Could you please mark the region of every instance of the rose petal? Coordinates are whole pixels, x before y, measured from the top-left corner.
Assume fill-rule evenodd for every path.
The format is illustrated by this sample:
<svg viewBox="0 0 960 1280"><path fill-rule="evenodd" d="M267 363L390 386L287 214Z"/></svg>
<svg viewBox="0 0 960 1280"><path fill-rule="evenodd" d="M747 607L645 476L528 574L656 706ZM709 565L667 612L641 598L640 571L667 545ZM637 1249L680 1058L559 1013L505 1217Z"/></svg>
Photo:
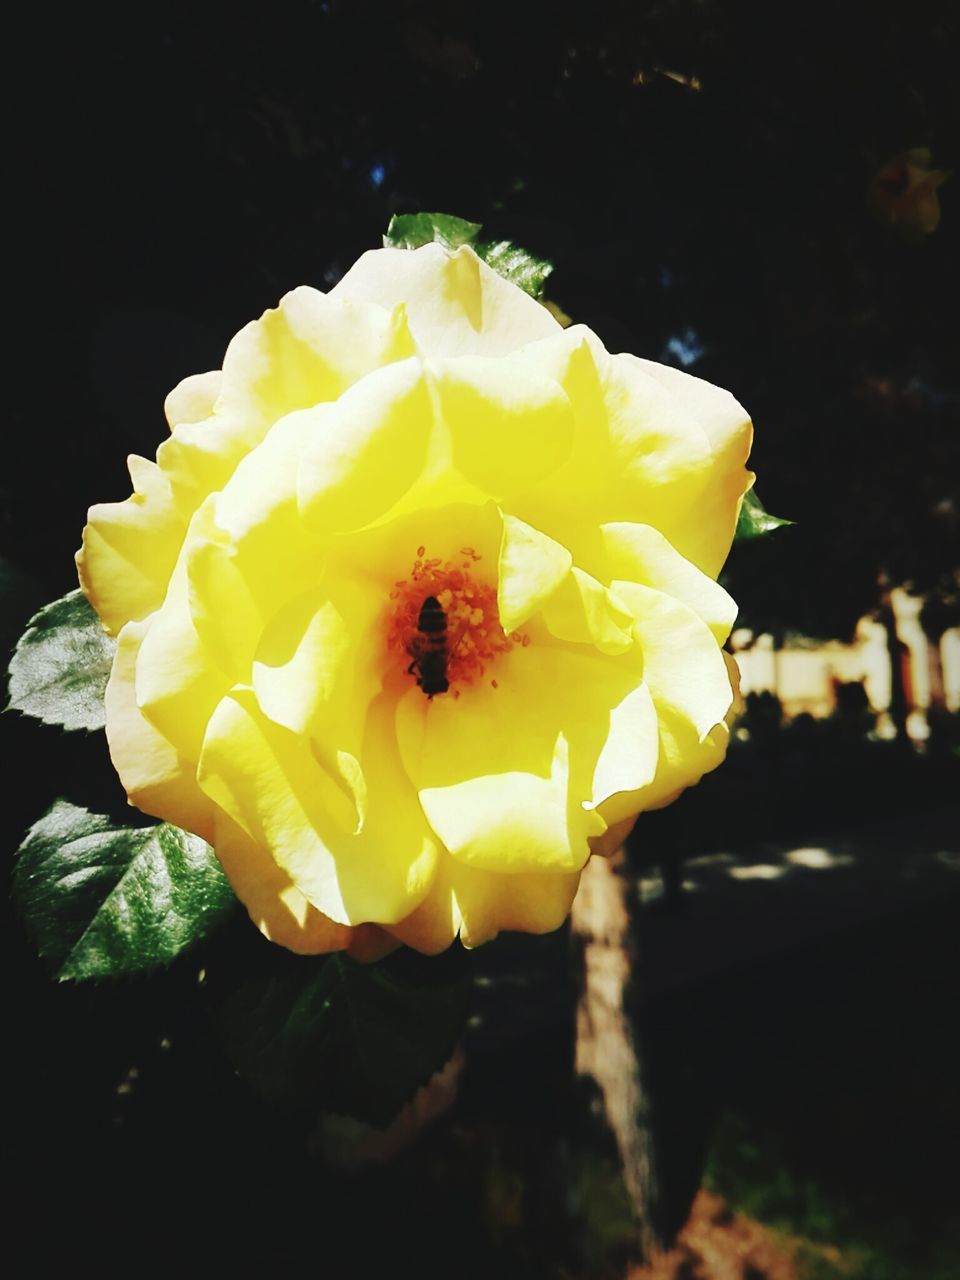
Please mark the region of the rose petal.
<svg viewBox="0 0 960 1280"><path fill-rule="evenodd" d="M167 395L164 405L165 417L171 429L180 424L191 424L203 421L211 416L222 385L222 371L216 370L186 377Z"/></svg>
<svg viewBox="0 0 960 1280"><path fill-rule="evenodd" d="M391 304L387 307L325 294L304 285L286 294L277 306L243 328L230 343L225 354L219 405L227 414L236 413L268 427L289 412L337 399L345 390L375 370L416 354L402 306Z"/></svg>
<svg viewBox="0 0 960 1280"><path fill-rule="evenodd" d="M701 742L717 724L723 721L731 705L733 694L723 654L706 624L686 605L662 592L634 583L616 580L612 585L617 595L633 610L635 617L634 629L642 651L644 677L659 711L662 706L671 707L689 721Z"/></svg>
<svg viewBox="0 0 960 1280"><path fill-rule="evenodd" d="M629 649L633 642L630 632L632 616L606 587L572 564L572 555L567 548L524 522L504 512L499 571L498 607L503 628L509 633L521 628L536 612L541 612L548 628L558 639L594 645L604 653L619 653Z"/></svg>
<svg viewBox="0 0 960 1280"><path fill-rule="evenodd" d="M465 946L474 947L492 939L501 931L514 930L538 934L554 931L566 920L579 883L580 872L566 873L536 872L501 874L467 866L446 854L441 854L435 880L424 902L402 922L389 928L389 932L399 941L429 955L435 955L446 949L459 933Z"/></svg>
<svg viewBox="0 0 960 1280"><path fill-rule="evenodd" d="M230 343L225 354L220 392L210 417L176 425L157 453L157 461L167 475L177 501L188 513L212 492L222 489L241 459L260 444L271 426L289 413L337 399L344 390L376 369L412 355L414 350L401 308L393 311L330 297L304 286L286 295L277 306L243 328Z"/></svg>
<svg viewBox="0 0 960 1280"><path fill-rule="evenodd" d="M97 504L90 509L81 548L76 557L81 586L110 634L116 635L127 621L144 619L161 605L188 524L176 507L167 478L155 464L132 454L127 461L135 493L124 502Z"/></svg>
<svg viewBox="0 0 960 1280"><path fill-rule="evenodd" d="M725 590L678 553L660 532L647 525L621 522L601 525L603 553L601 573L605 581L627 579L654 588L679 600L695 612L708 626L719 644L723 644L729 635L737 616L737 606Z"/></svg>
<svg viewBox="0 0 960 1280"><path fill-rule="evenodd" d="M433 422L433 409L421 364L413 359L373 373L344 395L335 405L319 410L325 417L302 458L298 478L298 499L301 516L311 529L331 533L358 529L387 513L413 484L425 466Z"/></svg>
<svg viewBox="0 0 960 1280"><path fill-rule="evenodd" d="M253 685L260 707L272 720L296 733L328 737L334 725L339 745L359 752L366 709L380 688L386 654L379 624L384 612L384 599L361 580L328 573L317 588L293 599L274 616L261 637L253 668Z"/></svg>
<svg viewBox="0 0 960 1280"><path fill-rule="evenodd" d="M332 299L349 298L389 308L404 303L411 332L421 350L433 356L476 354L499 356L562 330L545 308L494 272L466 245L452 252L435 243L414 250L383 249L365 252L328 296Z"/></svg>
<svg viewBox="0 0 960 1280"><path fill-rule="evenodd" d="M623 653L633 645L631 631L633 616L609 589L581 569L574 567L556 592L544 603L542 614L548 630L559 639L576 643L593 645L601 652L607 654Z"/></svg>
<svg viewBox="0 0 960 1280"><path fill-rule="evenodd" d="M596 762L591 790L590 807L600 807L614 794L636 790L653 779L659 756L659 738L657 713L647 683L641 683L627 692L620 702L611 707L607 737Z"/></svg>
<svg viewBox="0 0 960 1280"><path fill-rule="evenodd" d="M251 664L266 618L243 573L236 550L226 535L213 524L213 505L207 503L203 509L206 519L194 523L185 556L189 610L196 632L205 648L231 683L248 683L251 677Z"/></svg>
<svg viewBox="0 0 960 1280"><path fill-rule="evenodd" d="M452 463L472 485L498 501L525 490L559 467L569 454L574 427L572 406L561 386L520 354L497 359L473 357L430 362L430 370L439 399L439 411L452 438Z"/></svg>
<svg viewBox="0 0 960 1280"><path fill-rule="evenodd" d="M247 909L254 923L268 939L298 954L324 954L348 948L355 942L355 930L346 925L335 923L313 907L288 876L276 863L269 850L258 844L220 810L216 820L215 849L219 860L237 896Z"/></svg>
<svg viewBox="0 0 960 1280"><path fill-rule="evenodd" d="M734 536L740 500L755 477L744 469L752 444L753 430L751 421L745 410L728 391L673 367L652 362L631 355L619 358L640 366L646 374L670 392L681 412L688 413L697 421L710 442L711 458L708 479L698 509L698 520L687 529L682 543L675 543L683 554L712 578L716 578L727 556Z"/></svg>
<svg viewBox="0 0 960 1280"><path fill-rule="evenodd" d="M659 757L656 777L646 787L613 795L600 805L599 812L611 827L643 812L664 807L678 797L683 790L695 784L724 760L729 739L729 731L726 723L717 724L701 741L691 723L671 708L663 705L657 707L659 740Z"/></svg>
<svg viewBox="0 0 960 1280"><path fill-rule="evenodd" d="M573 562L568 549L524 522L504 513L499 565L498 608L502 626L507 633L515 631L530 619L567 578Z"/></svg>
<svg viewBox="0 0 960 1280"><path fill-rule="evenodd" d="M150 628L151 619L128 623L121 631L105 697L107 737L111 758L131 802L144 812L163 819L199 835L210 842L213 838L213 807L195 782L195 767L142 713L137 705L135 684L136 664L144 636Z"/></svg>
<svg viewBox="0 0 960 1280"><path fill-rule="evenodd" d="M162 607L152 616L137 658L136 689L137 705L160 732L176 745L186 758L197 760L209 716L232 682L230 677L216 662L197 629L191 609L188 570L191 531L205 532L209 527L212 506L209 502L195 514L187 535L186 547L177 562Z"/></svg>
<svg viewBox="0 0 960 1280"><path fill-rule="evenodd" d="M497 688L490 686L490 675L455 698L445 694L429 702L413 688L398 703L397 732L401 756L431 825L452 854L466 864L497 872L579 871L589 854L589 838L604 831L590 807L605 799L609 788L640 787L653 779L657 757L656 725L649 708L644 722L640 706L646 694L627 702L641 681L639 663L542 643L501 655L494 669Z"/></svg>
<svg viewBox="0 0 960 1280"><path fill-rule="evenodd" d="M753 478L744 466L753 431L749 418L733 398L689 375L661 376L656 367L628 355L610 355L591 331L577 325L550 339L530 346L523 356L561 383L574 409L576 426L568 460L526 496L510 504L515 513L569 546L580 561L576 530L606 522L641 520L659 530L681 554L710 576L715 578L729 549L741 498Z"/></svg>
<svg viewBox="0 0 960 1280"><path fill-rule="evenodd" d="M250 691L237 690L223 699L210 721L199 764L198 780L205 793L240 825L255 842L272 851L273 856L311 903L337 923L396 923L416 907L428 891L438 852L414 795L402 773L389 730L390 707L381 698L369 710L361 758L368 791L365 820L358 833L356 807L320 762L308 739L276 725L263 714Z"/></svg>
<svg viewBox="0 0 960 1280"><path fill-rule="evenodd" d="M501 931L514 930L537 934L551 932L560 927L569 914L580 881L580 871L566 874L527 873L504 875L458 865L453 874L455 898L462 917L460 935L465 947L476 947L492 939Z"/></svg>

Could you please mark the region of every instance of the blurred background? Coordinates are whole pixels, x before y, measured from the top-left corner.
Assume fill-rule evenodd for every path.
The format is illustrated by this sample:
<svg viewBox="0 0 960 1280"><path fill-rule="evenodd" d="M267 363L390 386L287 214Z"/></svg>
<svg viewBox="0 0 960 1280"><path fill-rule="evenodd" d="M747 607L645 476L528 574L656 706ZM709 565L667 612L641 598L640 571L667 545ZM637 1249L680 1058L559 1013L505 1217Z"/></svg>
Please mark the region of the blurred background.
<svg viewBox="0 0 960 1280"><path fill-rule="evenodd" d="M591 1130L591 1098L572 1083L574 987L567 937L499 940L482 951L469 1035L433 1105L448 1109L390 1160L369 1135L275 1118L234 1075L210 1032L197 973L230 953L185 958L152 983L76 989L51 984L4 899L11 1085L6 1099L21 1274L85 1258L106 1274L209 1267L295 1276L368 1274L685 1277L689 1280L947 1280L960 1274L957 976L960 957L960 347L956 317L960 255L960 30L952 3L785 5L694 0L501 3L497 0L337 0L200 6L172 1L160 6L22 10L8 28L7 402L0 502L3 646L12 645L35 607L75 586L73 556L89 504L127 496L126 454L152 454L163 435L162 398L186 374L218 366L228 338L297 283L329 288L399 212L442 209L553 260L546 295L562 315L592 326L608 347L664 361L732 390L757 424L753 464L764 505L796 525L734 550L723 580L742 608L733 640L747 702L726 765L670 809L641 819L626 855L636 1018L657 1160L657 1235L675 1248L646 1271L630 1260L635 1230L615 1149ZM55 794L124 817L98 737L77 742L6 715L5 845L12 851Z"/></svg>

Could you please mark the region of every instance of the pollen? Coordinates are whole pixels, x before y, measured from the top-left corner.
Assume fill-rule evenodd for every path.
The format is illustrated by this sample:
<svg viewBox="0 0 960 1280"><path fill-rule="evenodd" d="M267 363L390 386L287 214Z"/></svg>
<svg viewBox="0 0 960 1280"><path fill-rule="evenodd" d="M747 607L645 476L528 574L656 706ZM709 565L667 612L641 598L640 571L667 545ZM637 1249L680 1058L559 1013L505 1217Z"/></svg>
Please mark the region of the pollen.
<svg viewBox="0 0 960 1280"><path fill-rule="evenodd" d="M438 661L443 663L450 692L457 698L462 687L472 685L482 678L499 656L515 646L529 644L529 637L518 633L506 634L500 624L496 587L483 580L478 566L483 558L471 547L462 547L456 559L427 557L425 547L419 546L407 577L396 582L390 593L391 605L386 628L387 650L402 662L411 679L420 683L421 661L428 662L433 670ZM432 597L439 603L446 621L446 633L440 637L420 631L420 615L424 601ZM498 688L497 680L490 680L491 687Z"/></svg>

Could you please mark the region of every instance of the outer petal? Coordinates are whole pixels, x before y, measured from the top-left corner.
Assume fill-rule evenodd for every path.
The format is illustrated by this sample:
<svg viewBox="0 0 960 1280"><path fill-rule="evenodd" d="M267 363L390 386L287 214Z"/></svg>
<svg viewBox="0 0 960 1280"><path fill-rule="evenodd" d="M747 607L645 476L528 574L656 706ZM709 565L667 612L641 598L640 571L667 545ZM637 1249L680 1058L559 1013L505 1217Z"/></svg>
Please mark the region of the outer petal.
<svg viewBox="0 0 960 1280"><path fill-rule="evenodd" d="M188 531L187 546L177 563L163 605L153 617L143 640L137 660L137 704L152 723L190 759L197 759L209 716L232 682L230 676L218 665L197 629L191 609L189 576L190 536ZM208 502L194 517L190 527L200 537L208 531L212 506Z"/></svg>
<svg viewBox="0 0 960 1280"><path fill-rule="evenodd" d="M570 527L583 517L592 524L597 501L610 493L613 459L608 436L606 393L606 371L610 358L597 337L583 326L576 326L532 345L524 350L526 360L562 386L574 411L574 430L569 457L559 469L530 491L528 499L535 514L543 509L557 516L558 537L567 544ZM549 527L535 516L530 519L539 529ZM522 509L515 502L512 507L522 514Z"/></svg>
<svg viewBox="0 0 960 1280"><path fill-rule="evenodd" d="M715 705L726 705L724 717L704 734L699 731L687 712L681 709L683 698L662 655L651 641L648 672L656 690L655 699L659 741L659 756L656 774L651 783L634 791L626 790L611 796L600 805L600 812L611 827L626 823L640 812L663 807L672 802L686 788L696 783L724 760L729 740L729 725L737 712L738 688L736 664L730 655L719 651L726 676L726 689L717 689L718 700ZM605 853L610 851L601 839L597 847Z"/></svg>
<svg viewBox="0 0 960 1280"><path fill-rule="evenodd" d="M205 373L187 376L167 396L164 405L165 417L171 429L180 424L190 424L203 421L213 413L216 401L220 393L222 382L222 371L216 370Z"/></svg>
<svg viewBox="0 0 960 1280"><path fill-rule="evenodd" d="M753 432L751 421L745 410L728 391L673 367L655 363L630 355L619 358L635 363L670 392L679 406L699 423L710 443L712 458L709 484L706 488L697 514L699 518L686 533L684 554L713 578L717 577L732 544L741 498L754 477L744 469L751 448Z"/></svg>
<svg viewBox="0 0 960 1280"><path fill-rule="evenodd" d="M275 861L269 850L259 845L220 810L216 820L215 851L234 891L247 908L252 920L268 939L298 954L321 954L345 949L353 943L355 930L345 925L335 923L314 908Z"/></svg>
<svg viewBox="0 0 960 1280"><path fill-rule="evenodd" d="M90 509L81 548L76 557L81 586L110 634L116 635L127 621L145 618L161 605L188 524L175 506L167 478L155 464L132 454L127 461L135 493L124 502L99 504Z"/></svg>
<svg viewBox="0 0 960 1280"><path fill-rule="evenodd" d="M694 784L724 760L729 739L729 731L726 723L717 724L701 741L689 722L668 707L660 706L658 710L660 748L657 774L650 784L635 791L624 791L611 797L600 806L600 812L611 827L642 812L664 807L678 797L683 790Z"/></svg>
<svg viewBox="0 0 960 1280"><path fill-rule="evenodd" d="M129 460L135 493L125 502L92 507L78 560L81 584L113 635L131 618L143 618L160 606L192 513L207 495L222 488L242 458L259 444L273 424L290 411L335 399L352 383L384 365L410 356L415 351L400 308L392 312L344 299L333 300L306 287L287 295L278 307L244 328L227 348L223 371L186 378L169 396L165 407L173 432L157 451L157 466L138 458Z"/></svg>
<svg viewBox="0 0 960 1280"><path fill-rule="evenodd" d="M440 414L451 435L453 466L483 493L499 501L531 487L560 466L569 454L575 427L572 406L560 384L519 353L498 359L471 357L429 363L437 391Z"/></svg>
<svg viewBox="0 0 960 1280"><path fill-rule="evenodd" d="M651 367L631 356L611 356L589 330L576 326L549 340L530 346L524 354L562 384L575 410L576 428L569 460L512 506L517 514L561 539L580 560L579 544L564 532L581 523L585 528L606 521L642 521L659 529L680 553L711 577L715 577L729 549L740 500L752 478L744 466L753 430L745 412L729 397L727 425L718 428L716 415L703 407L716 387L695 395L687 393L687 381L705 389L710 386L683 374L684 382L652 375Z"/></svg>
<svg viewBox="0 0 960 1280"><path fill-rule="evenodd" d="M576 437L568 464L542 487L547 496L571 498L579 509L593 517L599 502L615 503L614 517L628 518L620 509L623 502L641 503L646 520L662 528L660 516L669 517L678 506L685 514L701 489L711 456L709 441L696 419L679 411L671 395L640 368L606 352L597 336L578 325L547 341L537 344L524 353L531 363L537 363L566 389L577 418Z"/></svg>
<svg viewBox="0 0 960 1280"><path fill-rule="evenodd" d="M628 604L635 614L635 630L643 655L644 675L659 713L664 706L671 708L691 724L699 741L703 741L716 725L723 722L731 706L733 693L723 654L709 629L690 608L661 592L630 582L614 581L613 586L618 596Z"/></svg>
<svg viewBox="0 0 960 1280"><path fill-rule="evenodd" d="M336 399L346 388L382 366L410 356L414 350L401 309L394 312L328 297L305 286L285 296L278 306L243 328L230 344L225 355L220 391L211 415L204 419L175 425L170 438L158 450L157 461L167 475L180 508L187 514L209 494L222 488L242 458L262 441L272 425L290 412Z"/></svg>
<svg viewBox="0 0 960 1280"><path fill-rule="evenodd" d="M434 785L420 785L420 800L432 826L460 860L489 870L500 865L515 871L533 867L549 870L578 870L589 854L588 836L602 828L589 826L570 801L569 743L562 734L557 735L545 777L534 771L536 765L515 749L511 754L518 768L503 768L504 760L494 761L489 753L490 741L467 753L475 762L479 756L482 771L469 774L444 768L437 754L419 772L419 780L430 779ZM491 727L486 717L483 724L465 726L466 732ZM498 745L504 746L502 734L497 734Z"/></svg>
<svg viewBox="0 0 960 1280"><path fill-rule="evenodd" d="M476 947L491 939L502 930L514 930L537 934L547 933L559 928L569 914L580 881L580 870L567 874L530 873L514 875L492 874L466 867L457 867L455 879L455 896L462 915L461 939L466 947Z"/></svg>
<svg viewBox="0 0 960 1280"><path fill-rule="evenodd" d="M632 580L674 597L692 609L708 626L719 644L723 644L729 635L737 615L737 606L725 590L676 551L662 534L648 525L629 523L612 523L601 526L603 556L598 571L606 582L615 579Z"/></svg>
<svg viewBox="0 0 960 1280"><path fill-rule="evenodd" d="M236 564L264 617L269 617L288 600L315 585L322 572L327 552L323 541L312 534L301 521L297 503L297 480L300 463L313 441L322 417L308 410L288 415L274 426L262 444L242 460L224 488L213 500L213 524L223 531L233 550Z"/></svg>
<svg viewBox="0 0 960 1280"><path fill-rule="evenodd" d="M459 866L445 850L441 850L438 857L435 874L428 893L416 909L395 925L388 926L389 933L399 942L425 954L434 955L446 950L458 935L462 924L462 913L452 882Z"/></svg>
<svg viewBox="0 0 960 1280"><path fill-rule="evenodd" d="M381 699L368 714L362 759L369 800L361 830L357 830L357 807L317 758L309 739L272 724L258 707L252 693L238 690L222 700L210 722L197 773L201 788L258 844L269 848L278 863L311 903L337 923L365 922L393 923L410 913L427 894L438 853L415 798L399 767L389 730L389 706Z"/></svg>
<svg viewBox="0 0 960 1280"><path fill-rule="evenodd" d="M373 373L342 397L336 405L314 410L319 419L313 438L301 462L298 479L298 499L301 516L312 529L330 533L361 528L389 511L413 484L425 467L434 411L420 361L410 360Z"/></svg>
<svg viewBox="0 0 960 1280"><path fill-rule="evenodd" d="M459 933L465 946L474 947L490 940L503 930L515 930L538 934L549 932L559 927L567 917L579 883L580 872L564 873L537 872L501 874L467 866L446 854L442 854L434 882L426 899L407 919L388 929L401 942L427 954L437 954L448 947Z"/></svg>
<svg viewBox="0 0 960 1280"><path fill-rule="evenodd" d="M412 251L389 249L369 251L358 260L329 295L331 299L350 298L389 308L405 303L410 329L420 350L427 356L475 354L501 356L529 343L562 331L546 309L484 264L468 246L451 252L434 243Z"/></svg>
<svg viewBox="0 0 960 1280"><path fill-rule="evenodd" d="M222 387L218 403L227 414L235 413L268 426L293 410L337 399L346 389L376 369L415 354L400 298L386 308L343 297L328 296L305 285L283 296L277 308L266 311L260 319L245 326L230 343L224 358Z"/></svg>
<svg viewBox="0 0 960 1280"><path fill-rule="evenodd" d="M598 808L613 795L637 789L639 778L653 778L659 755L658 722L655 707L647 684L643 683L630 691L611 709L608 735L597 761L594 772L590 807ZM606 833L591 839L591 849L596 849L596 840L604 838Z"/></svg>
<svg viewBox="0 0 960 1280"><path fill-rule="evenodd" d="M213 841L213 806L197 785L195 777L196 764L182 757L175 746L146 719L137 706L135 688L135 673L138 654L151 620L129 623L122 629L106 693L106 731L111 758L131 802L144 812L174 823L209 840Z"/></svg>
<svg viewBox="0 0 960 1280"><path fill-rule="evenodd" d="M208 654L231 683L249 681L253 656L267 618L244 575L235 549L225 534L212 523L212 504L205 504L205 529L191 539L185 553L188 604L194 628Z"/></svg>

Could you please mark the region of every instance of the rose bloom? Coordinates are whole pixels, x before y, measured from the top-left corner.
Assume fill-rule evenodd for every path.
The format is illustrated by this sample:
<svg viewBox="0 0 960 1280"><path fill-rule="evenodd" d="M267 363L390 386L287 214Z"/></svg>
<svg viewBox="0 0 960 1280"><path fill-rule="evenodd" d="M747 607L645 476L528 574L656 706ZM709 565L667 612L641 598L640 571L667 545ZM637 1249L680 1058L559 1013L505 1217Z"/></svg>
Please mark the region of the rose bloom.
<svg viewBox="0 0 960 1280"><path fill-rule="evenodd" d="M113 762L133 805L208 839L251 917L269 938L297 952L375 955L398 942L435 954L459 937L471 947L505 929L548 932L565 920L589 855L613 851L639 812L665 805L724 758L732 698L731 663L721 651L737 608L715 579L728 552L749 474L750 419L729 393L670 367L607 352L589 328L561 328L547 310L463 248L433 246L367 252L329 294L299 287L231 340L221 370L185 379L165 402L171 431L152 462L131 456L132 497L91 508L78 561L82 587L118 646L106 697L106 729Z"/></svg>

